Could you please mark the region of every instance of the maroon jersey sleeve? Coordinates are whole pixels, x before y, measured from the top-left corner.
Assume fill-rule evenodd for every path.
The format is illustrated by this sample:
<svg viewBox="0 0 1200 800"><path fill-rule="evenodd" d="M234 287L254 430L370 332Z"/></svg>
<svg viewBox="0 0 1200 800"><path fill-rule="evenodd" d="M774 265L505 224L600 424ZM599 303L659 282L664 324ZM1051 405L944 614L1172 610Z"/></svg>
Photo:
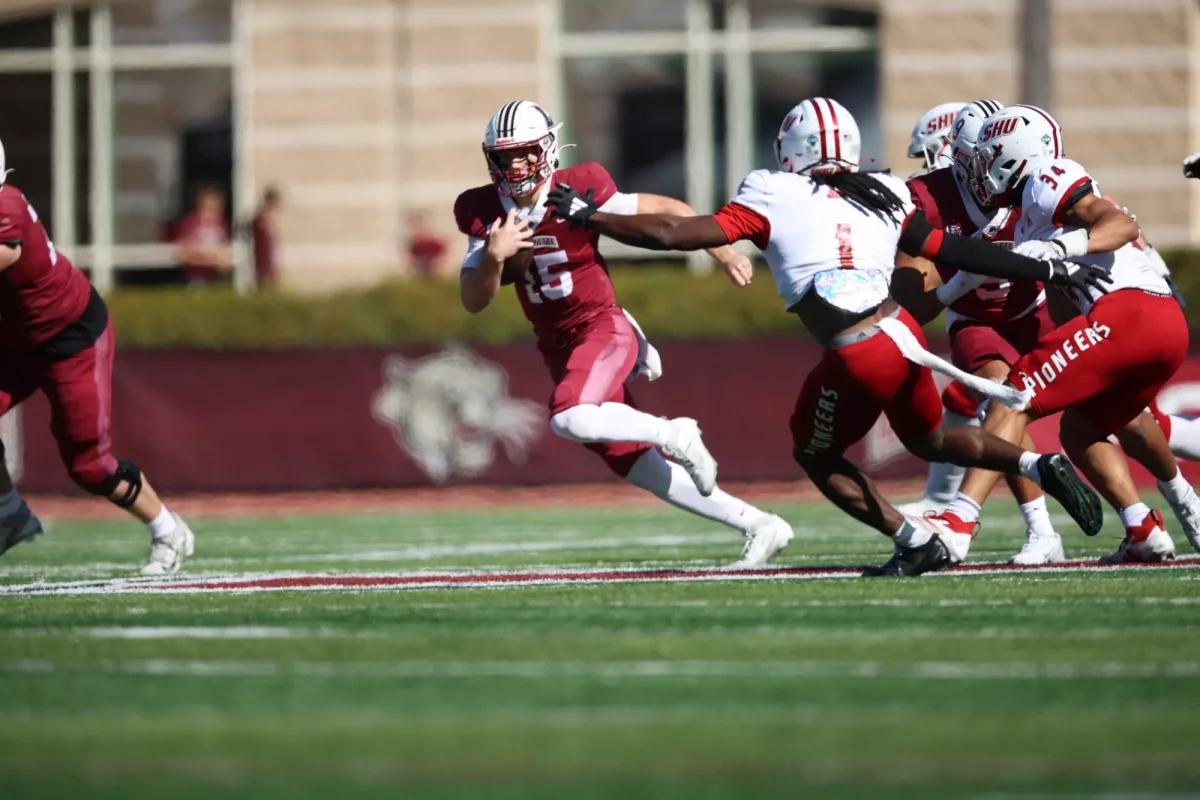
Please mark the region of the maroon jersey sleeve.
<svg viewBox="0 0 1200 800"><path fill-rule="evenodd" d="M564 182L581 193L585 193L589 189L593 189L593 198L597 206L601 206L615 195L618 190L614 181L606 169L601 165L595 162L588 162L559 172L555 176L556 182Z"/></svg>
<svg viewBox="0 0 1200 800"><path fill-rule="evenodd" d="M908 185L914 205L919 210L923 211L930 224L937 228L944 228L945 224L941 211L930 186L928 174L918 176L908 181Z"/></svg>
<svg viewBox="0 0 1200 800"><path fill-rule="evenodd" d="M489 184L468 190L459 195L454 206L454 213L457 226L461 233L477 238L486 238L490 227L498 218L504 215L495 186Z"/></svg>
<svg viewBox="0 0 1200 800"><path fill-rule="evenodd" d="M8 243L19 244L23 243L27 212L22 208L18 207L14 208L10 199L13 195L7 198L0 192L0 243Z"/></svg>
<svg viewBox="0 0 1200 800"><path fill-rule="evenodd" d="M82 317L90 299L91 288L87 278L64 256L56 251L36 212L18 188L5 184L0 190L0 240L21 241L21 255L12 265L0 273L0 350L29 351L45 344Z"/></svg>

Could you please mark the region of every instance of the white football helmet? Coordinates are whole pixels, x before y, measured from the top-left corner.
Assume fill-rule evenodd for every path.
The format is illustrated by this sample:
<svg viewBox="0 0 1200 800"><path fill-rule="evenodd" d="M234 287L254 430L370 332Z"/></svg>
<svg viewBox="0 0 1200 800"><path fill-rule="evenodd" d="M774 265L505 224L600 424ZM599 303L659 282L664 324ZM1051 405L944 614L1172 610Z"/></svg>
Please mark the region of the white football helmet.
<svg viewBox="0 0 1200 800"><path fill-rule="evenodd" d="M952 165L958 177L965 182L969 180L971 158L974 154L979 134L987 117L1005 108L1003 104L991 99L980 99L967 104L960 110L953 123L949 134L948 141Z"/></svg>
<svg viewBox="0 0 1200 800"><path fill-rule="evenodd" d="M1020 201L1014 192L1024 180L1044 162L1063 157L1064 153L1061 127L1049 113L1037 107L1026 105L1014 105L988 116L980 130L975 152L970 161L969 183L978 200L985 205L1011 206Z"/></svg>
<svg viewBox="0 0 1200 800"><path fill-rule="evenodd" d="M557 134L563 123L556 123L546 111L532 101L512 101L504 105L489 121L482 146L490 175L501 194L512 197L521 197L533 192L558 169L560 147ZM537 164L531 165L523 160L506 167L497 156L500 152L527 148L537 145L540 150Z"/></svg>
<svg viewBox="0 0 1200 800"><path fill-rule="evenodd" d="M11 170L7 169L6 153L2 142L0 142L0 186L4 185Z"/></svg>
<svg viewBox="0 0 1200 800"><path fill-rule="evenodd" d="M961 102L942 103L921 115L914 127L907 155L909 159L923 158L924 167L916 174L922 174L951 165L948 138L957 114L968 104Z"/></svg>
<svg viewBox="0 0 1200 800"><path fill-rule="evenodd" d="M782 170L804 175L860 170L861 138L858 126L850 112L838 102L827 98L811 98L803 101L789 112L781 126L775 146L777 157Z"/></svg>

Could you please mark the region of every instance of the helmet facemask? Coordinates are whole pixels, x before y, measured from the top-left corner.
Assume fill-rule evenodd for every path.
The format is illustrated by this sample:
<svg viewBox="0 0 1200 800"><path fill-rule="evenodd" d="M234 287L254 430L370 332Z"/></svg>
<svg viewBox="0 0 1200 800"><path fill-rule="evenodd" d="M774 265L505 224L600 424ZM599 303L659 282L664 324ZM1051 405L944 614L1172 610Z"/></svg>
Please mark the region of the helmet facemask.
<svg viewBox="0 0 1200 800"><path fill-rule="evenodd" d="M993 173L992 169L1000 159L1004 161L1004 170L1015 166L1015 159L1006 158L1002 144L981 147L971 156L967 173L967 184L973 196L983 207L992 207L998 205L1007 205L1011 187L1007 185L1002 186Z"/></svg>
<svg viewBox="0 0 1200 800"><path fill-rule="evenodd" d="M490 147L484 145L483 150L491 178L502 195L515 198L526 196L536 191L553 174L559 163L556 131L552 130L537 141L510 142L503 145ZM504 159L501 154L523 151L527 153L535 148L537 153L537 160L532 164L526 155L515 159Z"/></svg>

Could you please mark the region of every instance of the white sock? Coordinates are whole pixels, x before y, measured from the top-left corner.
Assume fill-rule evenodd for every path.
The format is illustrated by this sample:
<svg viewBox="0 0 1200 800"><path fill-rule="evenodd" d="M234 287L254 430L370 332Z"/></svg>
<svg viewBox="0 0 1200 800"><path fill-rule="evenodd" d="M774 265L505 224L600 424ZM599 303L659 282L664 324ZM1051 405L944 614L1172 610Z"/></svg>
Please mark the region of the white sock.
<svg viewBox="0 0 1200 800"><path fill-rule="evenodd" d="M164 504L159 514L147 525L153 538L157 539L171 534L175 529L177 525L176 520Z"/></svg>
<svg viewBox="0 0 1200 800"><path fill-rule="evenodd" d="M0 496L0 519L6 519L19 511L24 503L23 499L15 488Z"/></svg>
<svg viewBox="0 0 1200 800"><path fill-rule="evenodd" d="M1026 451L1020 457L1019 466L1020 474L1032 482L1039 486L1041 478L1038 471L1037 464L1041 456L1040 454Z"/></svg>
<svg viewBox="0 0 1200 800"><path fill-rule="evenodd" d="M915 526L912 522L906 519L904 523L898 531L891 537L896 544L903 548L908 548L917 547L927 543L932 537L932 532L927 529Z"/></svg>
<svg viewBox="0 0 1200 800"><path fill-rule="evenodd" d="M1018 505L1025 520L1027 531L1034 534L1043 535L1055 535L1044 495L1032 501Z"/></svg>
<svg viewBox="0 0 1200 800"><path fill-rule="evenodd" d="M699 493L692 478L681 466L667 460L657 450L650 450L637 460L626 477L629 482L680 508L710 520L732 527L744 533L764 522L769 515L718 488L707 498Z"/></svg>
<svg viewBox="0 0 1200 800"><path fill-rule="evenodd" d="M561 411L550 418L551 429L559 436L572 441L584 443L599 442L635 442L651 444L660 447L666 444L671 434L670 421L640 411L621 403L604 403L600 405L580 405Z"/></svg>
<svg viewBox="0 0 1200 800"><path fill-rule="evenodd" d="M1200 459L1200 418L1192 415L1178 415L1170 414L1171 431L1169 441L1170 449L1176 456L1195 461Z"/></svg>
<svg viewBox="0 0 1200 800"><path fill-rule="evenodd" d="M1157 485L1161 494L1173 505L1180 505L1186 502L1193 493L1193 487L1183 476L1180 470L1170 481L1158 481Z"/></svg>
<svg viewBox="0 0 1200 800"><path fill-rule="evenodd" d="M924 497L944 504L949 502L961 486L966 471L966 467L945 463L930 463ZM982 423L976 418L969 418L949 411L944 412L942 428L948 430L965 425L978 427Z"/></svg>
<svg viewBox="0 0 1200 800"><path fill-rule="evenodd" d="M1141 524L1150 512L1149 508L1145 503L1137 502L1119 510L1123 525L1127 528L1131 528Z"/></svg>
<svg viewBox="0 0 1200 800"><path fill-rule="evenodd" d="M952 513L960 519L966 522L975 522L979 518L981 510L981 506L972 499L958 491L948 505L945 513Z"/></svg>

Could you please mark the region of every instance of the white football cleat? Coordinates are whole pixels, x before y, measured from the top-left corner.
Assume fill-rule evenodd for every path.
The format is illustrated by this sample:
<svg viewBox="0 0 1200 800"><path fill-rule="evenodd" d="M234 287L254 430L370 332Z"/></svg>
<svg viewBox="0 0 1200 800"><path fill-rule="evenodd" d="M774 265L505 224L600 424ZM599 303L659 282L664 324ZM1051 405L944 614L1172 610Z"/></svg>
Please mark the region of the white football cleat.
<svg viewBox="0 0 1200 800"><path fill-rule="evenodd" d="M763 523L745 532L746 540L741 559L731 566L736 569L751 569L765 566L770 560L794 538L793 529L786 521L774 514L769 514Z"/></svg>
<svg viewBox="0 0 1200 800"><path fill-rule="evenodd" d="M914 526L936 533L945 546L951 557L951 566L964 562L969 552L977 522L966 522L951 514L931 512L919 517L906 516Z"/></svg>
<svg viewBox="0 0 1200 800"><path fill-rule="evenodd" d="M164 536L152 539L149 558L140 571L142 575L151 576L169 575L178 572L185 559L194 553L194 535L187 524L178 514L172 513L177 525L172 532Z"/></svg>
<svg viewBox="0 0 1200 800"><path fill-rule="evenodd" d="M1010 559L1010 564L1031 566L1058 563L1066 560L1061 537L1057 532L1043 533L1027 531L1027 541L1020 551Z"/></svg>
<svg viewBox="0 0 1200 800"><path fill-rule="evenodd" d="M948 503L926 496L912 502L895 507L899 512L908 517L924 517L928 512L939 513L944 511Z"/></svg>
<svg viewBox="0 0 1200 800"><path fill-rule="evenodd" d="M1200 498L1192 489L1178 506L1167 497L1168 503L1191 545L1196 551L1200 552Z"/></svg>
<svg viewBox="0 0 1200 800"><path fill-rule="evenodd" d="M662 448L663 454L680 465L688 472L699 492L706 497L711 496L716 486L717 472L717 463L706 447L701 437L701 431L696 420L688 418L678 418L669 421L671 432L669 440Z"/></svg>
<svg viewBox="0 0 1200 800"><path fill-rule="evenodd" d="M1141 524L1135 527L1126 529L1126 536L1117 551L1112 554L1099 558L1101 564L1139 563L1155 563L1173 560L1176 554L1174 543L1165 529L1161 514L1158 510L1152 510Z"/></svg>

